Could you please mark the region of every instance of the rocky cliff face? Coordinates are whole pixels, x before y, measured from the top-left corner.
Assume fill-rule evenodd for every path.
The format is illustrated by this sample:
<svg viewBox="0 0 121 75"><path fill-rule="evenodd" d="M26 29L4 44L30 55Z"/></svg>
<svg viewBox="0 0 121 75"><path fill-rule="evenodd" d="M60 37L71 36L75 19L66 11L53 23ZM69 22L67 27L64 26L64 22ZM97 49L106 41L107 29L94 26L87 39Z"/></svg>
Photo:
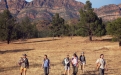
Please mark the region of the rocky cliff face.
<svg viewBox="0 0 121 75"><path fill-rule="evenodd" d="M78 10L84 6L84 4L80 2L76 2L75 0L33 0L32 2L28 3L24 9L22 9L22 10L18 15L17 17L20 18L26 16L28 16L32 19L39 19L48 20L52 19L52 17L55 13L59 13L61 17L67 20L67 19L74 18L79 18L79 15Z"/></svg>
<svg viewBox="0 0 121 75"><path fill-rule="evenodd" d="M7 6L6 1L2 0L0 0L0 12L1 12L6 9L7 9Z"/></svg>
<svg viewBox="0 0 121 75"><path fill-rule="evenodd" d="M28 3L24 0L1 0L0 5L0 11L2 11L8 7L8 8L12 14L18 17L18 18L22 18L26 16L30 17L28 18L39 20L37 19L48 20L52 19L52 17L55 13L59 13L61 17L65 18L63 19L79 18L79 12L78 12L80 8L81 8L85 5L83 3L75 1L76 0L33 0L32 2L28 2Z"/></svg>
<svg viewBox="0 0 121 75"><path fill-rule="evenodd" d="M3 10L8 8L13 15L18 15L19 12L26 6L27 2L24 0L1 0L0 5L0 11L4 11Z"/></svg>
<svg viewBox="0 0 121 75"><path fill-rule="evenodd" d="M98 9L95 9L94 12L97 13L98 16L101 17L104 21L108 21L113 20L117 18L121 17L121 5L117 5L111 4L110 5L106 5Z"/></svg>
<svg viewBox="0 0 121 75"><path fill-rule="evenodd" d="M26 6L27 2L24 0L7 0L7 4L8 8L12 14L16 15Z"/></svg>

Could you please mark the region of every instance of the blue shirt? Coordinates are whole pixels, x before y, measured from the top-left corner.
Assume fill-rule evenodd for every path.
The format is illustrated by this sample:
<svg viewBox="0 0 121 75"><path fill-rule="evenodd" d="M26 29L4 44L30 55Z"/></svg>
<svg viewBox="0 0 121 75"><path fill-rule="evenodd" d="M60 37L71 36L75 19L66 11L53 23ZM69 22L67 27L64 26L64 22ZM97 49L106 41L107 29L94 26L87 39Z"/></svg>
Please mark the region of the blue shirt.
<svg viewBox="0 0 121 75"><path fill-rule="evenodd" d="M49 59L45 59L44 62L44 67L49 67Z"/></svg>

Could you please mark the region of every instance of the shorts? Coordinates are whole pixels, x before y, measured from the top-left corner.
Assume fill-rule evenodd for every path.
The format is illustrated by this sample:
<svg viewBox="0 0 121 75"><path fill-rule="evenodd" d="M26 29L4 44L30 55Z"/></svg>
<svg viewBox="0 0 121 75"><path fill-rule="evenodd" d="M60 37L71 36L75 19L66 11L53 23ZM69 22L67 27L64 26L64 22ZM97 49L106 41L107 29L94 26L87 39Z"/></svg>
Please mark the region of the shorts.
<svg viewBox="0 0 121 75"><path fill-rule="evenodd" d="M70 70L70 66L65 66L65 70Z"/></svg>
<svg viewBox="0 0 121 75"><path fill-rule="evenodd" d="M85 65L86 64L84 60L82 63L81 61L81 65Z"/></svg>
<svg viewBox="0 0 121 75"><path fill-rule="evenodd" d="M27 71L27 68L21 67L20 66L20 70L21 74L23 71Z"/></svg>

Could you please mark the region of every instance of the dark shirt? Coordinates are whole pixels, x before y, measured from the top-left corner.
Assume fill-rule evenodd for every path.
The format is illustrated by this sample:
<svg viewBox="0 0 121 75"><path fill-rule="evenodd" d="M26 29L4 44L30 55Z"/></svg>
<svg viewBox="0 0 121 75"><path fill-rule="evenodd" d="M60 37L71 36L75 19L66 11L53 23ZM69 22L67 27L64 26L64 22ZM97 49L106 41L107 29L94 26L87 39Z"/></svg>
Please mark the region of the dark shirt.
<svg viewBox="0 0 121 75"><path fill-rule="evenodd" d="M82 56L80 56L80 61L83 62L85 62L86 61L85 56L80 55Z"/></svg>
<svg viewBox="0 0 121 75"><path fill-rule="evenodd" d="M65 66L70 66L70 59L69 58L65 58L64 62L65 60Z"/></svg>

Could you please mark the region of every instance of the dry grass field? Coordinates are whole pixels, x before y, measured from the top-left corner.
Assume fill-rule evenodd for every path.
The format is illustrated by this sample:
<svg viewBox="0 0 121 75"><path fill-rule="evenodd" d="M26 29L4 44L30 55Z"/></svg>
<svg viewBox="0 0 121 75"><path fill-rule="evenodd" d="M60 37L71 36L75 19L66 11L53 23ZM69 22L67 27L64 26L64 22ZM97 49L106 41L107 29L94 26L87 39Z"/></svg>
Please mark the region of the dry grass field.
<svg viewBox="0 0 121 75"><path fill-rule="evenodd" d="M114 42L110 41L109 37L104 36L106 37L96 38L95 36L94 40L96 40L91 42L89 41L88 40L88 36L87 38L79 37L73 37L73 39L72 39L69 37L55 38L55 40L54 40L51 38L45 38L31 39L24 41L15 41L8 45L8 44L1 42L0 43L0 75L20 75L19 72L19 66L16 64L19 59L22 55L22 54L26 53L30 63L30 67L27 71L27 75L44 75L43 72L43 68L42 70L41 65L43 60L44 54L47 54L51 62L50 75L59 75L63 74L64 68L62 64L62 61L67 54L69 54L71 58L74 52L76 52L79 57L82 51L86 52L85 53L86 59L87 60L86 67L86 71L84 74L80 69L80 65L79 68L78 75L98 75L98 73L95 69L95 64L96 60L100 57L98 56L103 53L105 56L106 61L108 66L108 70L105 75L121 75L121 49L118 45L118 42ZM71 70L71 75L72 73L72 68Z"/></svg>

